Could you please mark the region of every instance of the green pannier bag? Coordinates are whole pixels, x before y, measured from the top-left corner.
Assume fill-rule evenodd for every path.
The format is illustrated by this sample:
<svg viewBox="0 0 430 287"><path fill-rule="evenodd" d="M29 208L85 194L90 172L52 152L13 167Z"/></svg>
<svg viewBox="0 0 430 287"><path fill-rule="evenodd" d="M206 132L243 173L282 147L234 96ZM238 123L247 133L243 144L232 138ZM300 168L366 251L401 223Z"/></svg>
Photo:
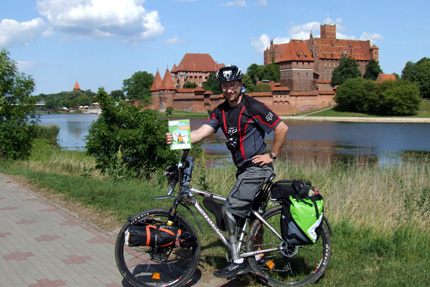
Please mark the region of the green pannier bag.
<svg viewBox="0 0 430 287"><path fill-rule="evenodd" d="M306 245L316 243L320 236L323 219L323 199L317 190L313 188L311 182L304 182L300 180L286 180L276 182L272 189L272 198L281 201L282 206L281 221L280 219L282 237L288 244L295 245Z"/></svg>

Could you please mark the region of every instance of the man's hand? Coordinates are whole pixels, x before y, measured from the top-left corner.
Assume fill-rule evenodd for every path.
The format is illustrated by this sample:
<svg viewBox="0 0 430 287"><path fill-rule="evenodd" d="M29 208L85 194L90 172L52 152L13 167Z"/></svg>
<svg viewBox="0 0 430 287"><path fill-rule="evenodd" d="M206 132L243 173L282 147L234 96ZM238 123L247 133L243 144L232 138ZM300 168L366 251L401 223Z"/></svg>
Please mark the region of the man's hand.
<svg viewBox="0 0 430 287"><path fill-rule="evenodd" d="M260 166L264 166L263 165L272 163L275 160L270 157L270 154L264 154L262 155L257 155L252 158L252 162L256 164L260 163Z"/></svg>
<svg viewBox="0 0 430 287"><path fill-rule="evenodd" d="M167 145L171 145L173 142L173 135L169 133L166 133L165 139L166 137L166 143Z"/></svg>

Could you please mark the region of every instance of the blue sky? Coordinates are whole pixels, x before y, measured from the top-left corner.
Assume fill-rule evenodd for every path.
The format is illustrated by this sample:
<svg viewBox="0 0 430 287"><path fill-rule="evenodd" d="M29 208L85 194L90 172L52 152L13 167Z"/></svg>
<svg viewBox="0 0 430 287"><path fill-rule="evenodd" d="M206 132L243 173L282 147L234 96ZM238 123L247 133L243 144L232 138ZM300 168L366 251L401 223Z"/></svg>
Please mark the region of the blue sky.
<svg viewBox="0 0 430 287"><path fill-rule="evenodd" d="M123 80L129 78L137 71L146 71L155 75L158 69L163 77L167 68L171 69L174 64L178 65L186 53L209 53L216 62L227 64L236 64L245 71L252 63L263 64L263 52L271 40L278 44L293 39L308 39L311 30L315 38L320 36L320 24L337 24L337 39L369 40L380 48L380 65L385 73L401 73L407 61L415 62L424 57L430 57L430 5L428 0L365 0L361 1L303 0L299 1L281 0L123 0L0 0L0 47L8 49L11 58L17 62L20 71L32 76L36 83L35 95L42 93L46 94L72 90L76 79L83 90L89 89L95 92L102 86L108 92L122 88Z"/></svg>

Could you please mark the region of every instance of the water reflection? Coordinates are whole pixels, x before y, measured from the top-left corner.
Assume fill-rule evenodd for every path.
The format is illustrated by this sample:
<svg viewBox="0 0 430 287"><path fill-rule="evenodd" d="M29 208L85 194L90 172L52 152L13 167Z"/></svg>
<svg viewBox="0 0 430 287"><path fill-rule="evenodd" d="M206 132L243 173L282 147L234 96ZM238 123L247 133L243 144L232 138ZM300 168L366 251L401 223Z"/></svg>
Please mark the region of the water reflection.
<svg viewBox="0 0 430 287"><path fill-rule="evenodd" d="M344 161L360 159L385 165L396 163L404 156L428 156L430 152L430 124L392 123L351 123L286 121L289 128L286 145L280 155L281 159L290 160L322 160L331 162L337 160ZM42 124L56 124L61 128L56 142L63 148L70 150L84 150L86 137L91 123L99 117L94 114L70 114L48 115L43 114L41 118ZM202 146L208 154L222 155L230 159L230 155L225 145L225 138L221 130L207 139ZM191 119L191 128L196 129L204 123L205 119ZM273 142L273 133L266 136L269 150Z"/></svg>

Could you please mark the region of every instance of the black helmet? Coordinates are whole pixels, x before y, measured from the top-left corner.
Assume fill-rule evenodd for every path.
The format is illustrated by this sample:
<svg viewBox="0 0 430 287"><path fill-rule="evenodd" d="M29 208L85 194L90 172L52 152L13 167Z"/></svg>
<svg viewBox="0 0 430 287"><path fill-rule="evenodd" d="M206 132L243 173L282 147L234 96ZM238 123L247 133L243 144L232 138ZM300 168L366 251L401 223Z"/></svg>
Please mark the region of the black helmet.
<svg viewBox="0 0 430 287"><path fill-rule="evenodd" d="M224 67L223 67L217 72L216 77L218 82L220 83L234 81L238 81L242 80L242 74L241 69L234 65L229 65Z"/></svg>

